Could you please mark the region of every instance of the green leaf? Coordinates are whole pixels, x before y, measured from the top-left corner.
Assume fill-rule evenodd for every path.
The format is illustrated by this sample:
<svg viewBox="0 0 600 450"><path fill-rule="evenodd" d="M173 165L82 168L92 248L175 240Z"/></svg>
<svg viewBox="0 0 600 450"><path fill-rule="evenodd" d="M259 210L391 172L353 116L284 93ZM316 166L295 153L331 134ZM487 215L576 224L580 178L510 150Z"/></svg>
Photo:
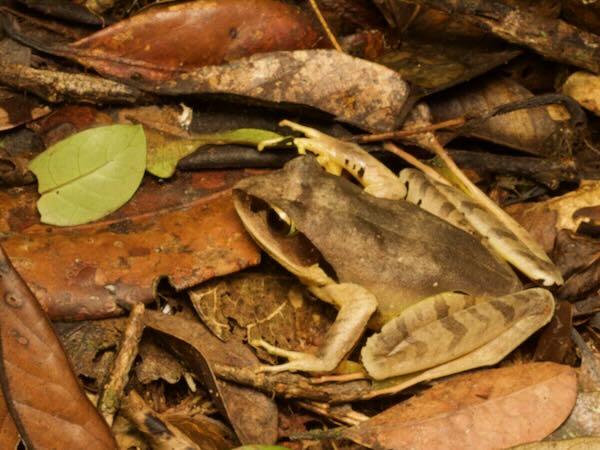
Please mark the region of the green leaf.
<svg viewBox="0 0 600 450"><path fill-rule="evenodd" d="M38 190L42 195L37 204L42 222L55 225L67 226L81 224L96 220L119 208L131 198L141 183L145 168L146 158L146 142L142 125L112 125L85 130L55 144L39 155L29 164L29 168L38 178Z"/></svg>
<svg viewBox="0 0 600 450"><path fill-rule="evenodd" d="M202 134L198 134L189 139L174 138L174 140L170 140L156 131L146 130L148 137L148 145L147 168L148 172L160 178L168 178L172 176L176 170L176 166L179 160L195 151L198 147L209 144L237 144L257 146L264 141L275 139L282 138L279 134L267 130L247 128L233 130L216 133Z"/></svg>

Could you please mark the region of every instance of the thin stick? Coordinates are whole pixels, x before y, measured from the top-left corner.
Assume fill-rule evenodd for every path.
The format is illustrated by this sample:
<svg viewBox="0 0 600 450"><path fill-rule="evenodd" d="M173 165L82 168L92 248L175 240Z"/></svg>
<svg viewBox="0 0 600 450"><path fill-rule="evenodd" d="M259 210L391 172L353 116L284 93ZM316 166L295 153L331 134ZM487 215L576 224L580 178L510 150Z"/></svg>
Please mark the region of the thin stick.
<svg viewBox="0 0 600 450"><path fill-rule="evenodd" d="M313 10L324 30L333 47L340 52L344 52L330 28L328 24L322 14L318 5L315 0L308 0Z"/></svg>
<svg viewBox="0 0 600 450"><path fill-rule="evenodd" d="M452 119L422 127L411 129L366 135L359 135L348 138L347 140L360 143L375 142L400 138L407 137L417 134L422 134L444 128L460 127L466 123L466 119L462 117Z"/></svg>
<svg viewBox="0 0 600 450"><path fill-rule="evenodd" d="M145 307L143 303L138 303L133 306L121 339L120 349L114 361L109 380L104 386L98 402L98 409L101 413L109 425L112 425L114 415L119 408L124 389L129 376L129 372L138 353L138 348L144 327L143 315Z"/></svg>

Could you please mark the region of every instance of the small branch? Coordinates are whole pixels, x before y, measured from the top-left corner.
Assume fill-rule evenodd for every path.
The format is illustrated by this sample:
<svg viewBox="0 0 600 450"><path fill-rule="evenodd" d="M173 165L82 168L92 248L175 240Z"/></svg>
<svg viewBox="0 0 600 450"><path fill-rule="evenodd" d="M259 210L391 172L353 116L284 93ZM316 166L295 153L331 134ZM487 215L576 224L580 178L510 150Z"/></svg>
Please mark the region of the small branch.
<svg viewBox="0 0 600 450"><path fill-rule="evenodd" d="M109 425L112 425L113 417L119 407L125 386L129 377L129 372L138 353L138 348L144 328L143 316L145 308L144 303L138 303L133 306L125 329L121 339L120 349L115 359L109 380L104 386L98 402L98 409Z"/></svg>
<svg viewBox="0 0 600 450"><path fill-rule="evenodd" d="M310 5L318 19L325 32L333 47L337 50L343 53L343 50L322 14L316 0L309 0Z"/></svg>
<svg viewBox="0 0 600 450"><path fill-rule="evenodd" d="M276 374L256 372L253 368L241 368L223 364L215 363L212 367L215 373L219 378L255 388L267 393L285 398L300 398L313 401L343 403L368 398L371 391L371 383L365 380L340 383L331 383L314 385L310 378L295 373L280 373Z"/></svg>
<svg viewBox="0 0 600 450"><path fill-rule="evenodd" d="M358 135L343 139L360 143L366 143L398 139L446 128L459 127L466 123L466 118L455 118L427 126L410 129L404 129L396 131L365 135Z"/></svg>
<svg viewBox="0 0 600 450"><path fill-rule="evenodd" d="M24 65L0 63L0 84L4 84L18 90L23 90L35 94L49 102L54 103L66 101L101 103L119 103L134 104L139 102L148 101L154 97L137 89L118 82L95 76L83 74L61 72L50 70L35 69Z"/></svg>

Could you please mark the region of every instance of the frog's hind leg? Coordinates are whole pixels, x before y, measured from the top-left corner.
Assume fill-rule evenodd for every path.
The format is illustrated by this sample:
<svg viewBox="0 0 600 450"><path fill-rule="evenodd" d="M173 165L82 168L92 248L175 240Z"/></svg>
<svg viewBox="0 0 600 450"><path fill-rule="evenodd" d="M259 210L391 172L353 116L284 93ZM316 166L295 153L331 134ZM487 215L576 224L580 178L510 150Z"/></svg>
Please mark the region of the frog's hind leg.
<svg viewBox="0 0 600 450"><path fill-rule="evenodd" d="M455 293L443 293L428 298L408 308L399 316L385 324L380 332L369 339L362 351L362 359L367 372L376 380L423 371L420 380L436 378L481 366L494 364L499 361L537 330L550 321L554 313L554 300L551 292L541 288L534 288L499 297L485 296L473 296Z"/></svg>
<svg viewBox="0 0 600 450"><path fill-rule="evenodd" d="M377 308L377 301L374 295L364 288L358 285L350 283L342 283L311 289L315 295L324 300L335 305L339 308L338 314L334 323L327 332L324 338L325 343L319 349L316 355L306 353L287 350L276 347L262 340L252 341L253 345L260 347L272 354L288 358L289 362L273 366L261 366L260 371L278 372L285 371L328 372L336 368L343 359L353 348L362 334L370 317Z"/></svg>

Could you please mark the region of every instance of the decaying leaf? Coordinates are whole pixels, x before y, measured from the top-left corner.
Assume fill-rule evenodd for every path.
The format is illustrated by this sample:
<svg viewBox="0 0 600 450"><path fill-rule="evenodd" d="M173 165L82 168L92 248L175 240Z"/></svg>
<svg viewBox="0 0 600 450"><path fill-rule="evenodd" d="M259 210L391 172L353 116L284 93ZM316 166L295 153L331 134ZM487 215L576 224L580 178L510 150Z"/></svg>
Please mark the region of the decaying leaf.
<svg viewBox="0 0 600 450"><path fill-rule="evenodd" d="M153 410L145 403L143 399L135 390L131 390L123 400L121 412L125 417L137 426L137 427L149 440L153 449L160 450L200 450L203 448L199 444L194 443L188 436L177 428L167 422L160 414Z"/></svg>
<svg viewBox="0 0 600 450"><path fill-rule="evenodd" d="M216 133L198 134L192 134L187 138L170 137L146 127L146 135L148 144L147 171L154 175L163 178L169 178L174 174L178 161L182 158L190 154L200 147L209 144L242 144L256 146L263 141L283 138L279 134L265 130L247 128Z"/></svg>
<svg viewBox="0 0 600 450"><path fill-rule="evenodd" d="M20 186L34 182L35 178L28 168L29 161L27 159L20 157L14 157L7 155L0 147L0 185L4 184L10 186Z"/></svg>
<svg viewBox="0 0 600 450"><path fill-rule="evenodd" d="M77 375L83 377L86 381L86 386L99 391L112 366L120 339L122 333L125 326L126 317L101 320L70 322L54 322L53 324Z"/></svg>
<svg viewBox="0 0 600 450"><path fill-rule="evenodd" d="M231 430L216 420L200 414L195 414L194 416L172 415L165 413L163 415L167 421L181 430L195 442L201 446L202 450L228 450L234 447L237 440Z"/></svg>
<svg viewBox="0 0 600 450"><path fill-rule="evenodd" d="M561 148L555 148L558 142L551 141L559 131L558 123L552 119L546 107L540 107L519 110L496 116L468 131L465 135L487 140L513 148L540 155L556 153ZM475 117L484 115L500 105L532 97L531 93L527 89L510 79L501 77L489 77L478 81L474 81L450 91L444 93L428 102L435 122L442 121L457 117Z"/></svg>
<svg viewBox="0 0 600 450"><path fill-rule="evenodd" d="M551 441L532 443L513 447L509 450L588 450L600 448L600 438L595 436L590 436L588 437L582 437L570 439L566 439L557 441Z"/></svg>
<svg viewBox="0 0 600 450"><path fill-rule="evenodd" d="M0 131L7 130L44 116L51 112L50 108L42 104L35 98L29 97L0 87Z"/></svg>
<svg viewBox="0 0 600 450"><path fill-rule="evenodd" d="M29 448L75 448L114 449L116 445L109 428L85 395L51 326L33 295L11 264L4 252L0 248L0 293L2 298L0 320L1 357L0 375L3 392L21 435Z"/></svg>
<svg viewBox="0 0 600 450"><path fill-rule="evenodd" d="M266 102L300 104L319 109L333 115L336 119L370 131L388 131L398 129L403 119L403 112L408 94L408 86L396 72L378 64L352 57L334 50L298 50L287 52L276 52L256 55L217 66L210 66L179 73L171 79L163 81L131 80L134 85L163 95L231 94L249 97Z"/></svg>
<svg viewBox="0 0 600 450"><path fill-rule="evenodd" d="M562 298L571 299L576 299L588 293L596 290L600 284L600 242L596 239L584 235L580 235L568 230L561 230L557 236L555 248L554 252L557 265L564 274L568 277L564 285L560 289L559 294Z"/></svg>
<svg viewBox="0 0 600 450"><path fill-rule="evenodd" d="M253 443L257 442L274 443L277 436L277 409L275 403L265 395L254 390L232 383L216 380L210 366L215 363L223 363L241 367L255 367L259 361L248 348L237 342L222 342L211 334L209 330L200 323L175 316L168 316L151 311L145 311L145 325L160 332L169 347L190 370L203 379L216 405L224 416L228 418L241 443Z"/></svg>
<svg viewBox="0 0 600 450"><path fill-rule="evenodd" d="M38 202L42 222L55 225L65 226L82 224L98 219L119 208L131 198L141 183L146 163L146 142L142 126L132 125L112 125L112 126L93 128L74 135L54 145L38 156L28 166L38 179L38 190L42 195Z"/></svg>
<svg viewBox="0 0 600 450"><path fill-rule="evenodd" d="M140 383L145 384L161 379L165 380L167 383L174 384L180 380L184 373L184 369L176 358L160 346L156 340L144 337L140 343L139 354L140 361L136 363L135 370L137 378Z"/></svg>
<svg viewBox="0 0 600 450"><path fill-rule="evenodd" d="M32 207L32 197L21 190L19 197L0 190L0 229L5 234L3 244L18 270L31 288L44 308L53 319L95 318L113 316L123 312L122 306L131 303L152 301L157 280L164 275L176 289L184 289L212 277L232 272L257 263L259 258L258 249L244 231L232 204L230 193L218 193L235 183L245 173L241 172L183 174L167 186L149 179L132 201L104 221L89 225L70 228L58 228L40 225Z"/></svg>
<svg viewBox="0 0 600 450"><path fill-rule="evenodd" d="M555 312L549 324L541 330L533 360L538 361L548 361L565 364L576 363L574 360L573 343L571 337L571 333L573 329L573 306L570 302L564 301L558 301L556 304Z"/></svg>
<svg viewBox="0 0 600 450"><path fill-rule="evenodd" d="M560 439L566 439L587 436L598 436L600 433L600 419L597 412L600 407L600 360L595 350L593 352L577 331L573 330L572 335L577 346L581 357L581 366L579 370L579 381L578 385L579 391L575 405L571 413L567 419L549 438L553 440Z"/></svg>
<svg viewBox="0 0 600 450"><path fill-rule="evenodd" d="M570 75L563 85L562 88L563 93L571 96L582 106L597 115L600 115L600 76L587 72L579 71Z"/></svg>
<svg viewBox="0 0 600 450"><path fill-rule="evenodd" d="M543 237L541 242L545 242L544 248L549 251L553 248L556 235L559 231L564 229L576 232L582 223L592 222L596 220L597 211L600 211L600 182L593 180L583 180L577 190L568 193L542 202L517 204L508 207L507 211L526 227L532 235Z"/></svg>
<svg viewBox="0 0 600 450"><path fill-rule="evenodd" d="M57 53L69 54L81 63L107 75L123 78L143 77L149 79L168 79L177 71L208 65L216 65L256 53L317 47L321 39L319 29L313 26L311 18L293 5L273 0L228 0L206 1L201 0L151 8L140 14L118 23L70 45L68 49L56 49Z"/></svg>
<svg viewBox="0 0 600 450"><path fill-rule="evenodd" d="M0 393L0 448L13 449L17 447L20 437L16 427L16 425L9 411L3 394Z"/></svg>
<svg viewBox="0 0 600 450"><path fill-rule="evenodd" d="M432 42L430 37L434 35L429 28L426 33L427 38L422 40L408 38L403 40L399 49L388 52L378 59L379 63L397 71L403 78L417 88L422 93L432 93L473 78L497 66L504 64L522 52L493 42L466 40L445 40L441 42Z"/></svg>
<svg viewBox="0 0 600 450"><path fill-rule="evenodd" d="M29 126L43 142L46 148L51 146L81 131L91 128L112 125L113 123L111 116L104 112L90 106L67 104L57 109L51 114L29 125Z"/></svg>
<svg viewBox="0 0 600 450"><path fill-rule="evenodd" d="M279 272L250 272L246 271L223 278L209 281L188 291L194 308L206 325L222 340L228 340L234 335L240 335L244 338L255 339L262 338L277 346L305 351L311 348L318 348L327 329L331 324L331 318L324 314L327 306L324 302L312 301L306 298L300 283L295 277Z"/></svg>
<svg viewBox="0 0 600 450"><path fill-rule="evenodd" d="M503 448L544 438L561 424L573 407L577 392L577 377L574 369L552 363L533 363L497 369L486 370L460 376L447 382L438 384L421 395L392 407L357 426L339 431L340 436L372 448L399 449L467 448L488 449Z"/></svg>

